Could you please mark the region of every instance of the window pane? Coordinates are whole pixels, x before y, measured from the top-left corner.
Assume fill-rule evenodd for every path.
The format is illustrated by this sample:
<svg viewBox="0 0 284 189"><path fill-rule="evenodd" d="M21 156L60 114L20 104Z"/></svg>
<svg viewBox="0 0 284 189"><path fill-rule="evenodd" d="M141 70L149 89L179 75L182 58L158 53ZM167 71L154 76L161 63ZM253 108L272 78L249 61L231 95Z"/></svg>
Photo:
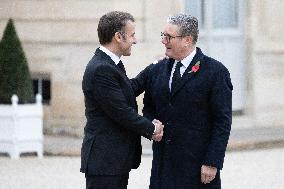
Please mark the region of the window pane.
<svg viewBox="0 0 284 189"><path fill-rule="evenodd" d="M204 28L204 19L205 13L204 0L185 0L185 13L189 14L196 17L198 19L199 23L199 27Z"/></svg>
<svg viewBox="0 0 284 189"><path fill-rule="evenodd" d="M38 92L38 79L33 79L32 82L33 80L33 85L34 97Z"/></svg>
<svg viewBox="0 0 284 189"><path fill-rule="evenodd" d="M213 0L213 27L216 28L234 28L238 27L238 8L239 10L238 4L238 0Z"/></svg>
<svg viewBox="0 0 284 189"><path fill-rule="evenodd" d="M33 85L34 95L39 94L37 93L41 93L42 97L42 100L43 104L49 104L51 99L51 81L49 79L35 78L33 80ZM38 89L42 88L41 89L41 90Z"/></svg>
<svg viewBox="0 0 284 189"><path fill-rule="evenodd" d="M49 103L49 102L51 98L51 87L50 89L51 84L49 80L42 80L42 96L43 100L45 103Z"/></svg>

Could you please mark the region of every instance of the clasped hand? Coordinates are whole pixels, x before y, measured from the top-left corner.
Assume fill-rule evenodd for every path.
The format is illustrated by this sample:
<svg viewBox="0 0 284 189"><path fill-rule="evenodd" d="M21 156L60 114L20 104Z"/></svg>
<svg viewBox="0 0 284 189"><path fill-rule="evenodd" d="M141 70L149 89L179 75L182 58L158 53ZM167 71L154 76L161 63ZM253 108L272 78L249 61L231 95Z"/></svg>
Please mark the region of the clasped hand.
<svg viewBox="0 0 284 189"><path fill-rule="evenodd" d="M213 179L214 181L217 172L217 168L215 167L210 166L202 165L201 170L201 181L203 184L207 184L210 183Z"/></svg>
<svg viewBox="0 0 284 189"><path fill-rule="evenodd" d="M163 136L163 131L164 125L158 120L154 119L152 122L155 126L156 129L152 137L153 140L158 142L161 141L161 140Z"/></svg>

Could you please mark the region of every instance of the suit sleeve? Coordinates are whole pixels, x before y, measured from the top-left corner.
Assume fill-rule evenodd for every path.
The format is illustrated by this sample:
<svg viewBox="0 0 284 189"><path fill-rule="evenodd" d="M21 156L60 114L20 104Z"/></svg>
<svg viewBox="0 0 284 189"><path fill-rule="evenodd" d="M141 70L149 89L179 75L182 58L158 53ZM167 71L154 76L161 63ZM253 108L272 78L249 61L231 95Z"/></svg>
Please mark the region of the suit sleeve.
<svg viewBox="0 0 284 189"><path fill-rule="evenodd" d="M107 115L120 126L122 126L139 134L151 140L152 135L154 131L154 127L153 123L149 120L139 115L133 108L129 106L124 95L120 85L121 76L112 68L108 66L99 66L94 72L94 87L95 89L93 93L95 99L96 99L100 106Z"/></svg>
<svg viewBox="0 0 284 189"><path fill-rule="evenodd" d="M143 116L144 116L150 120L154 120L156 118L155 113L155 105L152 100L151 92L149 91L145 91L143 100L144 106L142 110L143 114Z"/></svg>
<svg viewBox="0 0 284 189"><path fill-rule="evenodd" d="M148 66L135 77L136 78L131 79L131 84L136 96L140 95L141 93L145 91L143 101L144 106L142 110L144 116L150 120L156 119L155 118L155 108L154 104L152 100L151 89L151 78L153 74L153 72L154 64L151 64Z"/></svg>
<svg viewBox="0 0 284 189"><path fill-rule="evenodd" d="M153 87L153 82L157 76L159 72L159 68L158 65L164 61L168 61L168 58L164 58L163 60L158 60L160 61L155 64L151 64L142 71L133 79L132 80L132 87L135 92L136 95L140 95L143 91L145 91L143 101L144 106L142 110L144 116L151 120L157 118L156 113L156 108L155 101L152 94L154 88Z"/></svg>
<svg viewBox="0 0 284 189"><path fill-rule="evenodd" d="M228 143L231 128L232 118L232 93L233 87L231 83L230 75L227 69L223 68L225 69L219 71L216 75L215 81L213 86L211 95L210 100L211 111L213 123L211 132L211 138L205 158L203 164L206 165L217 167L218 169L222 169L225 155L226 148Z"/></svg>
<svg viewBox="0 0 284 189"><path fill-rule="evenodd" d="M138 96L146 90L148 81L150 79L151 73L151 69L153 68L154 64L152 64L148 66L143 70L134 78L131 79L131 82L132 88L137 98L137 96Z"/></svg>
<svg viewBox="0 0 284 189"><path fill-rule="evenodd" d="M152 91L153 86L152 85L152 76L154 75L153 68L154 65L153 64L149 66L147 72L147 79L145 83L145 91L144 95L143 102L144 105L142 110L143 114L143 116L147 117L148 119L153 120L156 118L156 109L155 104L153 100Z"/></svg>

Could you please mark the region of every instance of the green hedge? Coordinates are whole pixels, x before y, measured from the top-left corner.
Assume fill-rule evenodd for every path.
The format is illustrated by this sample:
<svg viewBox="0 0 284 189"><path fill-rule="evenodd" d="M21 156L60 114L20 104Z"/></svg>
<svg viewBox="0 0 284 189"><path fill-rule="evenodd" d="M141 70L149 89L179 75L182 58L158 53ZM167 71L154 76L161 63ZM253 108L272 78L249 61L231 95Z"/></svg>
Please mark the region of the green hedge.
<svg viewBox="0 0 284 189"><path fill-rule="evenodd" d="M19 103L27 103L31 102L34 98L31 78L26 57L24 52L20 41L16 32L14 24L12 19L9 19L8 23L4 31L2 39L0 43L0 104L11 104L11 95L16 94L19 98Z"/></svg>

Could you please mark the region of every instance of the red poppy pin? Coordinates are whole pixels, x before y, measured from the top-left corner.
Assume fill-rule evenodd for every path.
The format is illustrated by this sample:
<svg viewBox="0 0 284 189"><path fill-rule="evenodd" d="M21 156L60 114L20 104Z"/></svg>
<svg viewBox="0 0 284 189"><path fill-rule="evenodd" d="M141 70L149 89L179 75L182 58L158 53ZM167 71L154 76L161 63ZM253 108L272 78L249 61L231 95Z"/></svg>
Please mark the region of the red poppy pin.
<svg viewBox="0 0 284 189"><path fill-rule="evenodd" d="M194 72L194 73L198 71L200 67L200 61L199 61L192 67L191 71L187 72L190 73Z"/></svg>

